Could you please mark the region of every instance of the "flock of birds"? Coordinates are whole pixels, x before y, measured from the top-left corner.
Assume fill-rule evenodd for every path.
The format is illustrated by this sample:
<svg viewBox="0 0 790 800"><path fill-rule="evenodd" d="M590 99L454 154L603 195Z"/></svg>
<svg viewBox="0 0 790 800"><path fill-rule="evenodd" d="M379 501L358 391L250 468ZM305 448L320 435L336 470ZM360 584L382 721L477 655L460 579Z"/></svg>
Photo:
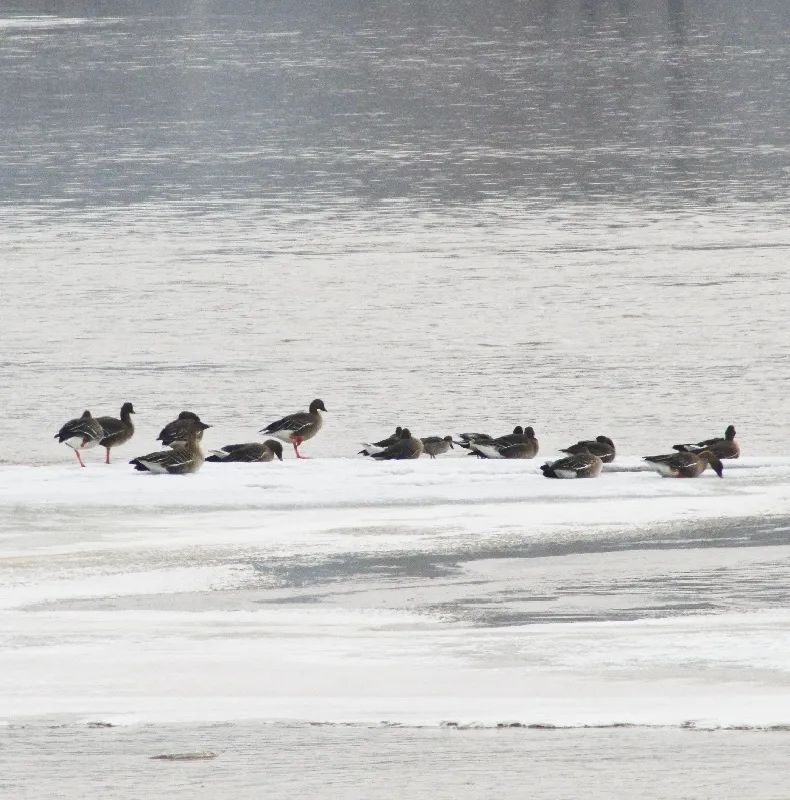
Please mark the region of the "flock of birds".
<svg viewBox="0 0 790 800"><path fill-rule="evenodd" d="M299 447L321 430L323 422L321 412L327 410L322 400L314 399L307 410L290 414L267 425L259 432L274 437L265 441L227 445L205 457L200 445L204 431L212 426L202 422L197 414L186 410L164 427L157 438L166 449L136 457L129 462L138 470L156 473L181 474L196 472L206 460L214 462L266 462L283 458L282 442L291 443L297 458L307 458L299 453ZM378 460L396 460L415 459L424 454L434 458L457 445L480 458L511 459L533 459L540 450L533 427L516 426L512 433L496 437L483 433L461 433L456 440L451 436L415 437L409 429L398 426L391 436L374 443L366 443L360 454ZM734 426L728 425L724 436L687 444L674 444L672 453L643 457L646 463L664 477L687 478L699 477L709 465L720 478L723 472L722 459L738 458L740 454ZM80 451L99 445L106 449L105 462L110 464L110 450L129 441L134 433L132 402L122 404L119 418L108 416L93 417L89 411L63 425L54 438L72 448L81 466L85 467ZM545 477L564 479L598 477L605 463L613 462L616 454L614 441L602 435L593 440L582 440L562 450L567 456L542 464L541 471Z"/></svg>

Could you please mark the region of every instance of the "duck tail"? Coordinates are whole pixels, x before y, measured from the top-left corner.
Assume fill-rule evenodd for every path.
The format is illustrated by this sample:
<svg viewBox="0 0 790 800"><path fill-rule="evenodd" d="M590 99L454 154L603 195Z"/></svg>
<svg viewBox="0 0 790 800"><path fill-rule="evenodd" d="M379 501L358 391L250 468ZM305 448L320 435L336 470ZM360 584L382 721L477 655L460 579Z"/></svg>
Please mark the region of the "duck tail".
<svg viewBox="0 0 790 800"><path fill-rule="evenodd" d="M544 476L548 478L556 478L558 477L555 472L551 464L547 462L543 464L540 468Z"/></svg>

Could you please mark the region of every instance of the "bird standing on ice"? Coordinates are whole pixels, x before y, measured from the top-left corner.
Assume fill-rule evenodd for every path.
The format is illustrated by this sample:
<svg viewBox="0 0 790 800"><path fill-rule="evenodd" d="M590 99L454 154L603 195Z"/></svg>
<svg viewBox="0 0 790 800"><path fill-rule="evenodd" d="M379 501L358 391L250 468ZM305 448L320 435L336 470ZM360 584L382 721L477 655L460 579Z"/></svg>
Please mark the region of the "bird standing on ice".
<svg viewBox="0 0 790 800"><path fill-rule="evenodd" d="M81 417L70 420L62 426L58 433L53 437L58 439L60 443L64 443L73 449L81 466L86 467L80 456L79 450L94 447L104 438L105 432L98 420L93 418L89 410L85 410Z"/></svg>
<svg viewBox="0 0 790 800"><path fill-rule="evenodd" d="M423 446L423 452L428 455L431 459L435 459L437 455L445 453L450 449L454 449L453 446L452 436L448 435L446 436L437 436L421 437L421 441Z"/></svg>
<svg viewBox="0 0 790 800"><path fill-rule="evenodd" d="M109 416L103 416L96 418L103 429L105 434L100 443L106 450L105 464L110 464L110 452L111 448L125 443L134 435L134 426L130 415L135 413L132 402L126 402L121 406L120 419Z"/></svg>
<svg viewBox="0 0 790 800"><path fill-rule="evenodd" d="M327 411L322 399L314 399L310 404L308 412L297 412L271 423L259 432L274 436L283 441L292 443L297 459L307 458L299 453L299 447L303 442L312 438L320 431L323 423L320 411Z"/></svg>

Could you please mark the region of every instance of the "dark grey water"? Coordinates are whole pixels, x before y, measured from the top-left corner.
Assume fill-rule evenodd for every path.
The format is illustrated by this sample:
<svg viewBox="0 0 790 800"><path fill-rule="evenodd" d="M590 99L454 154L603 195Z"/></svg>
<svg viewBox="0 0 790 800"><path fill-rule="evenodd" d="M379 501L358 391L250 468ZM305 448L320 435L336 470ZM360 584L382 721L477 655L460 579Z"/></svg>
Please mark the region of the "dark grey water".
<svg viewBox="0 0 790 800"><path fill-rule="evenodd" d="M158 201L263 200L267 205L300 209L395 200L426 208L437 202L463 206L489 199L543 205L573 201L635 201L663 206L785 199L788 161L788 5L780 0L753 4L696 2L448 2L427 3L135 2L119 6L100 3L27 3L0 23L2 202L101 206ZM50 15L27 25L15 16Z"/></svg>

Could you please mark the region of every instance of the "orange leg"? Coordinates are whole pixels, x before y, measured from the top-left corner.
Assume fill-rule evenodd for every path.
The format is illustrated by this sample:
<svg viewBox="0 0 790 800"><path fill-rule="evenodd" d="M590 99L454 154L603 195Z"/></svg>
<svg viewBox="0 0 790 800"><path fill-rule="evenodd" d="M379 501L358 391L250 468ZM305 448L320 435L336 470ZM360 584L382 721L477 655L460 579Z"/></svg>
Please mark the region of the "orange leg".
<svg viewBox="0 0 790 800"><path fill-rule="evenodd" d="M86 467L81 458L79 451L75 447L74 451L77 458L82 468Z"/></svg>
<svg viewBox="0 0 790 800"><path fill-rule="evenodd" d="M309 457L302 456L299 452L298 447L303 443L303 438L299 436L294 436L291 440L294 448L297 459L309 459Z"/></svg>

